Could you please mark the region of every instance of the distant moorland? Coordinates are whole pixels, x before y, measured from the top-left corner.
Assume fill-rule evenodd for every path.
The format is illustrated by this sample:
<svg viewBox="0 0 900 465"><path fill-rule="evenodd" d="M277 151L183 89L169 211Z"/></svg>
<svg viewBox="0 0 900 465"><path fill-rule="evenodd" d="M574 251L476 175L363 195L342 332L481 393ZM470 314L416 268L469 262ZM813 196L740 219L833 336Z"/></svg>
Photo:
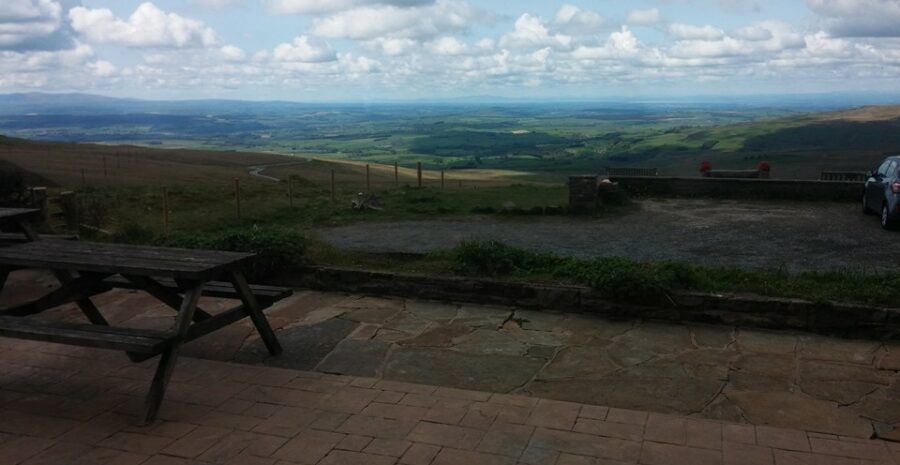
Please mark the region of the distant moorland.
<svg viewBox="0 0 900 465"><path fill-rule="evenodd" d="M775 177L815 178L822 170L866 170L886 154L900 152L900 105L846 109L838 105L821 107L738 103L628 102L586 103L503 102L478 104L467 102L348 104L307 104L284 102L196 101L158 102L79 95L0 94L0 134L24 139L203 150L211 164L229 163L210 151L254 152L392 165L395 161L410 169L419 161L432 170L504 170L533 173L557 180L570 173L599 172L610 166L657 167L661 174L692 175L702 159L722 168L750 168L763 159L771 162ZM261 154L250 163L270 163Z"/></svg>

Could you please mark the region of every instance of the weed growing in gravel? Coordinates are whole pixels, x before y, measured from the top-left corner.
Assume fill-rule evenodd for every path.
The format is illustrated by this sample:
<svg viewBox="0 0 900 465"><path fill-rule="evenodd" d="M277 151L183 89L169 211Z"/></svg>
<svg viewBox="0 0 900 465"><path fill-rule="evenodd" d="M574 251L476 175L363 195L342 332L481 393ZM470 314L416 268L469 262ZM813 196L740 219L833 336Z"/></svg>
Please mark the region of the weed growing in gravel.
<svg viewBox="0 0 900 465"><path fill-rule="evenodd" d="M815 301L855 302L893 306L900 300L900 273L894 272L873 273L854 270L791 273L784 269L764 270L700 266L678 262L643 262L623 257L605 257L590 259L580 259L532 252L495 241L471 241L462 244L451 250L430 255L427 260L449 263L451 269L459 274L500 278L552 280L559 282L589 286L616 300L641 302L665 299L668 294L675 291L749 293L778 297L795 297Z"/></svg>

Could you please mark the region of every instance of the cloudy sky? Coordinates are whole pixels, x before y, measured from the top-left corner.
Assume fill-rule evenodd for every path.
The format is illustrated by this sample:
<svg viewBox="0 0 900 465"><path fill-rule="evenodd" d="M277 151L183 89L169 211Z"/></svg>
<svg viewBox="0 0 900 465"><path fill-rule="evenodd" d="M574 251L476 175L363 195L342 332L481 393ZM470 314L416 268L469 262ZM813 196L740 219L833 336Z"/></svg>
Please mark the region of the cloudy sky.
<svg viewBox="0 0 900 465"><path fill-rule="evenodd" d="M900 0L608 0L604 1L384 0L188 0L184 1L2 0L0 4L0 93L26 91L72 91L147 98L228 98L302 100L361 100L489 95L526 98L699 95L860 91L900 93Z"/></svg>

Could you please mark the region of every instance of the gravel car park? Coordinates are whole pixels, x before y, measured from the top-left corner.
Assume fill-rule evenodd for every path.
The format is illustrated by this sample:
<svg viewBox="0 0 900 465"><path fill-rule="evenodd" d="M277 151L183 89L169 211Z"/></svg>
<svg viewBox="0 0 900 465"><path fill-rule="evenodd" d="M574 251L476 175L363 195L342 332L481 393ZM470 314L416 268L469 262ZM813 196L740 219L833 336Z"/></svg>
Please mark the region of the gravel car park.
<svg viewBox="0 0 900 465"><path fill-rule="evenodd" d="M737 266L757 268L783 268L793 271L808 271L846 269L882 270L900 268L900 246L892 232L869 226L870 218L861 216L857 205L849 203L819 202L778 202L681 199L640 201L640 209L625 216L593 219L563 218L501 218L490 216L452 220L411 221L356 224L318 230L321 239L339 248L379 252L422 253L449 248L467 239L494 239L525 248L581 257L610 256L628 256L643 260L678 260L717 266Z"/></svg>

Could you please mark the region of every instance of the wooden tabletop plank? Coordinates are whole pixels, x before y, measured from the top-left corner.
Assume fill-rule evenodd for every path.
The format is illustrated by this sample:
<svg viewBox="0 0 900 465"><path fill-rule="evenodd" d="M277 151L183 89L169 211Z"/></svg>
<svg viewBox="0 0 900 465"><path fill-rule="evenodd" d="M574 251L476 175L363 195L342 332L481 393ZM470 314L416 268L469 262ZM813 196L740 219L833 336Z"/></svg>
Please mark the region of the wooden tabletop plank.
<svg viewBox="0 0 900 465"><path fill-rule="evenodd" d="M20 208L0 208L0 225L11 224L20 221L29 221L35 218L40 214L40 210L36 209Z"/></svg>
<svg viewBox="0 0 900 465"><path fill-rule="evenodd" d="M35 244L31 247L21 249L30 253L54 254L65 253L76 255L95 255L99 256L155 260L165 260L178 261L195 264L200 263L212 265L218 265L226 262L242 260L252 256L251 254L209 250L188 249L161 247L140 246L120 244L87 242L71 242L56 240L43 240L41 245Z"/></svg>
<svg viewBox="0 0 900 465"><path fill-rule="evenodd" d="M189 279L210 279L222 271L233 268L252 258L253 254L229 252L99 243L49 240L44 240L0 248L0 264L24 267L115 273Z"/></svg>

